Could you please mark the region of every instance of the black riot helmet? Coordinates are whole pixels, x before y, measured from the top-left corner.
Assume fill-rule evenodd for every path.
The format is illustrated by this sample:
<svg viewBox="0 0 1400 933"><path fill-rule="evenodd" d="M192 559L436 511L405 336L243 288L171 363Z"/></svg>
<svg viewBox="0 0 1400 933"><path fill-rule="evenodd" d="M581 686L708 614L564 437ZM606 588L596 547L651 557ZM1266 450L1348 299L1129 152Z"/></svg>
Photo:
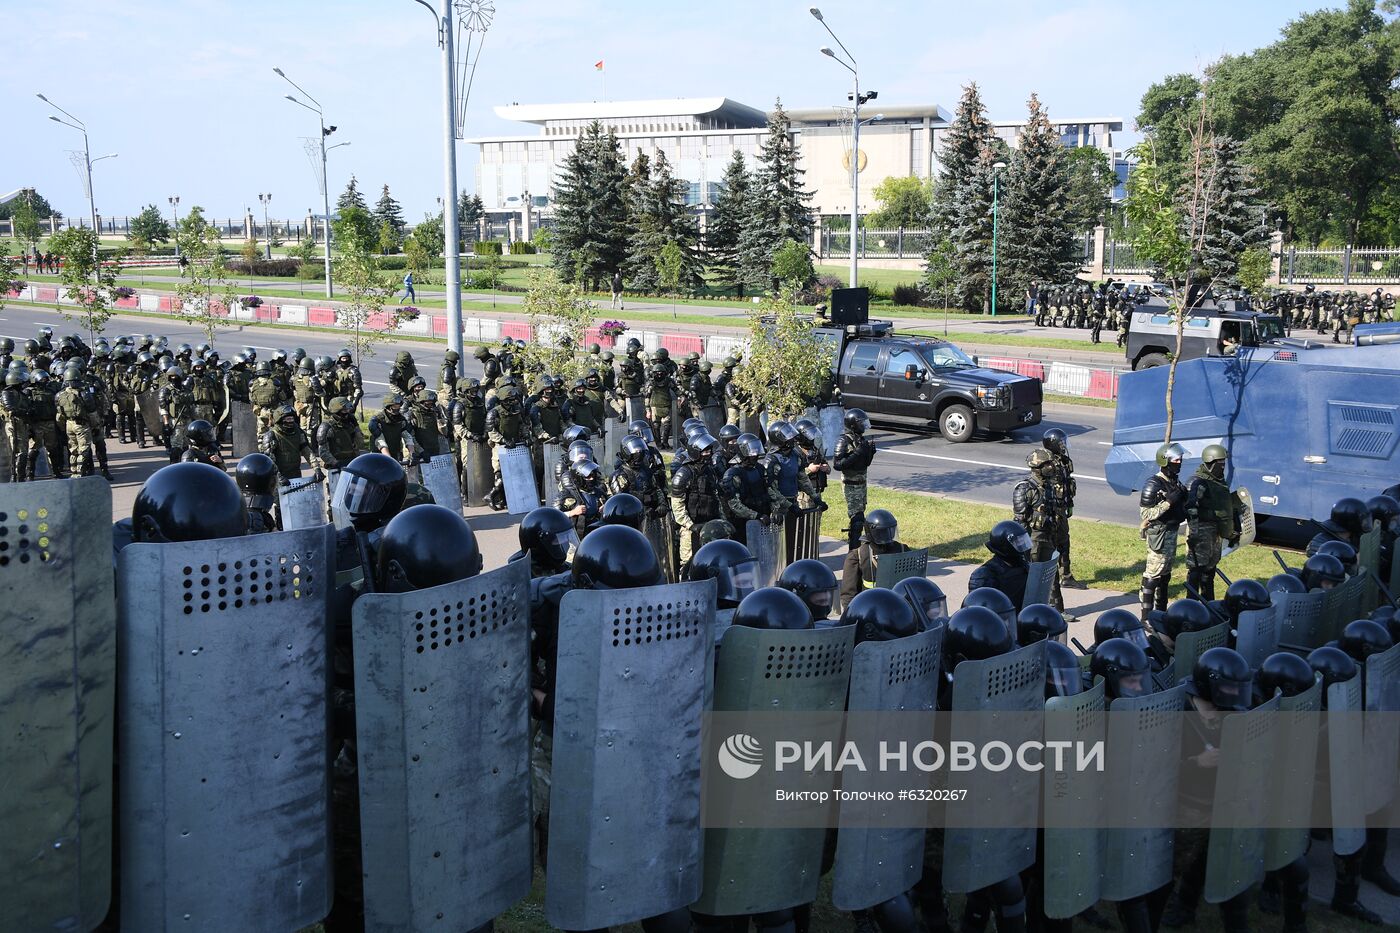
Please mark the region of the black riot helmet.
<svg viewBox="0 0 1400 933"><path fill-rule="evenodd" d="M845 428L858 435L862 435L870 429L870 419L864 410L857 408L847 409L843 417L843 421Z"/></svg>
<svg viewBox="0 0 1400 933"><path fill-rule="evenodd" d="M1122 638L1142 649L1146 649L1148 644L1146 631L1140 617L1125 609L1118 608L1106 611L1097 618L1094 625L1094 641L1096 646L1116 638Z"/></svg>
<svg viewBox="0 0 1400 933"><path fill-rule="evenodd" d="M1321 545L1316 553L1333 556L1340 562L1346 574L1353 577L1358 571L1358 561L1356 549L1349 543L1338 540L1330 540Z"/></svg>
<svg viewBox="0 0 1400 933"><path fill-rule="evenodd" d="M823 561L808 558L792 562L781 574L776 585L797 594L808 607L814 621L826 620L836 604L839 588L839 583L833 571Z"/></svg>
<svg viewBox="0 0 1400 933"><path fill-rule="evenodd" d="M1174 640L1184 633L1202 631L1216 624L1211 612L1205 604L1194 599L1183 598L1173 602L1154 624L1160 633Z"/></svg>
<svg viewBox="0 0 1400 933"><path fill-rule="evenodd" d="M1337 501L1332 507L1330 515L1331 521L1350 535L1352 542L1358 541L1360 537L1372 528L1371 512L1360 498L1346 497Z"/></svg>
<svg viewBox="0 0 1400 933"><path fill-rule="evenodd" d="M1017 610L1011 599L1003 592L991 587L981 587L971 590L965 597L960 608L983 607L996 614L1003 622L1009 635L1014 639L1017 629Z"/></svg>
<svg viewBox="0 0 1400 933"><path fill-rule="evenodd" d="M575 553L572 570L575 585L581 588L598 590L625 589L655 585L663 582L657 555L651 544L641 532L624 525L604 525L594 530L584 538Z"/></svg>
<svg viewBox="0 0 1400 933"><path fill-rule="evenodd" d="M603 476L601 468L592 460L585 459L572 462L568 471L574 486L581 491L588 492L595 492L599 490L603 482Z"/></svg>
<svg viewBox="0 0 1400 933"><path fill-rule="evenodd" d="M603 525L619 524L641 531L644 517L644 507L640 499L629 493L619 493L609 497L603 507L600 520Z"/></svg>
<svg viewBox="0 0 1400 933"><path fill-rule="evenodd" d="M841 615L840 625L855 625L855 642L892 640L919 633L919 629L913 610L906 600L888 588L871 588L862 591L853 598Z"/></svg>
<svg viewBox="0 0 1400 933"><path fill-rule="evenodd" d="M898 530L898 523L893 513L885 509L876 509L867 513L862 531L862 538L872 544L885 545L893 544L897 540Z"/></svg>
<svg viewBox="0 0 1400 933"><path fill-rule="evenodd" d="M985 660L1006 653L1013 648L1013 640L1005 622L993 611L981 606L958 609L948 620L944 636L943 651L943 668L946 673L954 673L957 665L963 661Z"/></svg>
<svg viewBox="0 0 1400 933"><path fill-rule="evenodd" d="M559 509L547 506L532 509L522 520L517 533L521 549L531 554L550 566L562 566L566 560L570 549L580 543L572 520Z"/></svg>
<svg viewBox="0 0 1400 933"><path fill-rule="evenodd" d="M716 539L705 544L694 553L686 574L687 581L715 579L717 588L717 608L722 609L736 608L755 589L757 577L757 562L747 547L736 541L725 539Z"/></svg>
<svg viewBox="0 0 1400 933"><path fill-rule="evenodd" d="M1018 645L1024 646L1041 641L1064 642L1068 626L1062 614L1048 604L1037 603L1028 605L1018 614L1016 625Z"/></svg>
<svg viewBox="0 0 1400 933"><path fill-rule="evenodd" d="M188 423L186 430L186 437L189 442L199 447L210 448L215 446L215 435L213 426L205 419L196 419Z"/></svg>
<svg viewBox="0 0 1400 933"><path fill-rule="evenodd" d="M635 436L624 437L620 446L620 457L623 462L632 467L637 468L645 466L650 456L650 449L647 443L642 438Z"/></svg>
<svg viewBox="0 0 1400 933"><path fill-rule="evenodd" d="M590 444L586 441L579 440L574 442L569 445L566 451L566 461L571 464L581 462L586 460L591 461L594 459L594 451Z"/></svg>
<svg viewBox="0 0 1400 933"><path fill-rule="evenodd" d="M772 630L804 630L813 628L814 624L810 611L797 595L787 590L774 586L756 589L742 600L736 609L732 621L733 625Z"/></svg>
<svg viewBox="0 0 1400 933"><path fill-rule="evenodd" d="M651 427L647 421L643 419L635 419L628 424L627 435L628 436L641 438L646 444L651 445L655 442L654 436Z"/></svg>
<svg viewBox="0 0 1400 933"><path fill-rule="evenodd" d="M247 518L243 499L235 482L226 472L210 465L196 462L181 462L162 467L146 480L136 498L132 514L132 535L135 542L162 543L209 540L246 535Z"/></svg>
<svg viewBox="0 0 1400 933"><path fill-rule="evenodd" d="M1286 698L1299 695L1312 687L1315 681L1315 674L1308 662L1298 655L1285 651L1279 651L1268 656L1262 663L1256 675L1256 686L1262 700L1272 699L1276 691L1281 691Z"/></svg>
<svg viewBox="0 0 1400 933"><path fill-rule="evenodd" d="M1264 586L1270 594L1277 593L1283 593L1302 594L1308 591L1300 576L1290 573L1279 573L1271 577Z"/></svg>
<svg viewBox="0 0 1400 933"><path fill-rule="evenodd" d="M1078 658L1068 646L1054 640L1046 640L1045 645L1045 698L1075 695L1083 691L1083 677Z"/></svg>
<svg viewBox="0 0 1400 933"><path fill-rule="evenodd" d="M1271 605L1271 598L1264 585L1253 579L1244 578L1233 581L1228 587L1223 601L1231 618L1237 618L1241 612L1268 609Z"/></svg>
<svg viewBox="0 0 1400 933"><path fill-rule="evenodd" d="M1339 648L1328 645L1313 650L1307 657L1307 662L1314 672L1321 675L1323 682L1323 701L1326 706L1326 689L1336 683L1341 683L1351 680L1358 672L1356 662L1347 654Z"/></svg>
<svg viewBox="0 0 1400 933"><path fill-rule="evenodd" d="M403 504L406 492L406 477L403 467L390 456L380 453L363 453L356 457L342 470L332 501L346 510L356 530L367 533L383 526L398 513Z"/></svg>
<svg viewBox="0 0 1400 933"><path fill-rule="evenodd" d="M1325 554L1320 552L1307 559L1302 570L1301 579L1308 591L1315 589L1329 590L1342 583L1346 577L1346 571L1340 560L1332 554Z"/></svg>
<svg viewBox="0 0 1400 933"><path fill-rule="evenodd" d="M927 630L945 622L948 618L947 597L939 586L927 577L919 576L905 577L894 585L893 591L908 601L913 609L921 630Z"/></svg>
<svg viewBox="0 0 1400 933"><path fill-rule="evenodd" d="M1385 624L1368 618L1354 620L1345 626L1337 645L1349 656L1360 665L1364 665L1368 656L1385 651L1392 647L1393 642Z"/></svg>
<svg viewBox="0 0 1400 933"><path fill-rule="evenodd" d="M237 464L235 474L237 485L245 496L249 507L263 511L270 510L275 500L278 475L276 465L272 459L264 453L256 452L245 455Z"/></svg>
<svg viewBox="0 0 1400 933"><path fill-rule="evenodd" d="M1150 677L1150 663L1143 648L1123 638L1111 638L1095 647L1090 664L1090 671L1093 676L1103 677L1105 681L1105 696L1110 699L1139 697L1151 692Z"/></svg>
<svg viewBox="0 0 1400 933"><path fill-rule="evenodd" d="M473 577L481 572L483 561L474 533L460 513L436 504L420 504L401 511L385 527L378 542L376 580L381 592L406 592L423 589Z"/></svg>
<svg viewBox="0 0 1400 933"><path fill-rule="evenodd" d="M709 434L702 427L701 431L688 439L688 450L695 458L708 460L714 457L719 451L720 446L719 441Z"/></svg>
<svg viewBox="0 0 1400 933"><path fill-rule="evenodd" d="M688 423L683 426L683 434L687 448L693 443L694 439L702 435L707 435L708 431L702 422L698 422L698 419L693 419L694 423Z"/></svg>
<svg viewBox="0 0 1400 933"><path fill-rule="evenodd" d="M810 419L804 418L797 421L794 426L798 433L798 444L807 450L822 450L824 442L819 425Z"/></svg>
<svg viewBox="0 0 1400 933"><path fill-rule="evenodd" d="M1374 523L1379 524L1386 533L1393 534L1400 533L1400 501L1391 496L1382 494L1368 499L1366 505L1371 514Z"/></svg>
<svg viewBox="0 0 1400 933"><path fill-rule="evenodd" d="M721 442L727 446L735 442L742 433L739 427L733 424L724 424L720 430L718 436Z"/></svg>
<svg viewBox="0 0 1400 933"><path fill-rule="evenodd" d="M1023 562L1029 559L1032 548L1031 538L1024 526L1017 522L1006 520L997 523L990 532L985 546L991 553L1009 560Z"/></svg>
<svg viewBox="0 0 1400 933"><path fill-rule="evenodd" d="M1068 450L1068 439L1064 431L1058 428L1048 429L1043 435L1042 442L1043 448L1054 454L1064 456Z"/></svg>
<svg viewBox="0 0 1400 933"><path fill-rule="evenodd" d="M564 431L561 437L561 443L566 450L576 441L591 441L591 434L588 428L581 425L573 425Z"/></svg>
<svg viewBox="0 0 1400 933"><path fill-rule="evenodd" d="M1192 690L1195 696L1209 701L1218 709L1230 711L1244 711L1250 708L1252 700L1252 673L1249 663L1239 652L1227 647L1215 647L1206 651L1196 659L1192 672Z"/></svg>
<svg viewBox="0 0 1400 933"><path fill-rule="evenodd" d="M790 453L797 442L798 433L791 423L784 421L774 421L768 426L767 439L772 448L781 453Z"/></svg>
<svg viewBox="0 0 1400 933"><path fill-rule="evenodd" d="M735 444L736 454L743 463L749 466L756 465L764 453L764 448L760 439L754 435L746 433L739 436Z"/></svg>

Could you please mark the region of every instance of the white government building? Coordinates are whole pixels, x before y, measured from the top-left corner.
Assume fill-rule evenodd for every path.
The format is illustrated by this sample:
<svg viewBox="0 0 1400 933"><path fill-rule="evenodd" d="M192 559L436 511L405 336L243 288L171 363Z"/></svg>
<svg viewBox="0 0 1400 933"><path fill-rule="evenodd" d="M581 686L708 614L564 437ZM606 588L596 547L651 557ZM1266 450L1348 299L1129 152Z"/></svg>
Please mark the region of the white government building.
<svg viewBox="0 0 1400 933"><path fill-rule="evenodd" d="M629 166L639 152L664 151L676 176L689 184L688 203L702 210L713 204L719 193L725 168L735 150L742 151L752 166L766 133L767 112L723 97L551 104L513 104L493 108L498 117L538 127L532 134L480 137L467 140L481 148L475 175L476 189L488 213L521 212L527 196L538 217L550 215L552 182L583 131L596 119L619 137ZM863 159L859 195L862 212L875 206L873 188L888 176L932 177L938 170L937 156L952 116L940 105L880 105L878 100L863 106L862 121L881 113L884 119L861 126L860 152ZM849 163L850 109L821 108L787 111L816 214L849 214L851 189ZM1126 176L1126 164L1113 145L1113 133L1123 131L1122 118L1051 119L1067 147L1094 146L1108 155L1119 175L1119 191ZM1022 121L994 122L995 132L1013 146Z"/></svg>

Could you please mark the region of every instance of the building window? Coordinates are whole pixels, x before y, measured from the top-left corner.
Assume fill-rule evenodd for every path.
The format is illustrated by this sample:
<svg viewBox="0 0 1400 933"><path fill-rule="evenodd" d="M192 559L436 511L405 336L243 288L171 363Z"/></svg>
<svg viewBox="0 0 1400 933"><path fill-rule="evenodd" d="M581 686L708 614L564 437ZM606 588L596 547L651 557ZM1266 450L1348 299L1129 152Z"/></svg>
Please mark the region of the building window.
<svg viewBox="0 0 1400 933"><path fill-rule="evenodd" d="M529 160L532 162L539 162L548 160L548 150L549 144L546 142L532 142L528 143Z"/></svg>

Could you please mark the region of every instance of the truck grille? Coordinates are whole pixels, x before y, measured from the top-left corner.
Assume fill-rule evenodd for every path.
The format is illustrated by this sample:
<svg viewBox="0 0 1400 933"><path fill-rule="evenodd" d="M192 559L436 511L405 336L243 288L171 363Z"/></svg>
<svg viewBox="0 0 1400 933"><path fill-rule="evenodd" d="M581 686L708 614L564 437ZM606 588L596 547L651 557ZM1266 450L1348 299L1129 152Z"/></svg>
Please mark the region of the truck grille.
<svg viewBox="0 0 1400 933"><path fill-rule="evenodd" d="M1038 380L1029 378L1010 383L1011 391L1012 407L1017 409L1038 406L1042 403L1042 383Z"/></svg>

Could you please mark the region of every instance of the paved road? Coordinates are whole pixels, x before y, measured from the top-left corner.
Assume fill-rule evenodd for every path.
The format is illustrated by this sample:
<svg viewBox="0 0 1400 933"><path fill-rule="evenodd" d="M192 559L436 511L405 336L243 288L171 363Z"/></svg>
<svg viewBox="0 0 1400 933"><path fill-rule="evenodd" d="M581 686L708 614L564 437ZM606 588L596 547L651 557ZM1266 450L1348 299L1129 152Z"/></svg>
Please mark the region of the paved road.
<svg viewBox="0 0 1400 933"><path fill-rule="evenodd" d="M872 466L871 479L882 484L914 491L937 492L964 499L1010 507L1012 488L1026 475L1025 458L1050 426L1060 427L1069 435L1079 477L1078 516L1128 524L1138 520L1135 503L1110 491L1103 479L1103 465L1112 433L1113 409L1048 404L1043 425L1000 440L952 444L935 435L896 432L877 426L875 439L882 452ZM338 335L315 331L298 332L279 328L233 325L220 329L214 345L225 356L251 345L263 356L278 348L303 347L310 355L335 355L343 344ZM402 348L414 353L420 371L432 387L443 352L443 344L402 340L379 345L377 356L364 361L362 368L368 405L375 408L388 389L387 376L396 352ZM46 323L60 334L78 330L52 310L11 304L0 311L0 335L20 340L37 334L38 328ZM173 344L203 342L200 329L171 320L118 315L109 324L107 333L163 333ZM466 358L468 375L481 375L475 359Z"/></svg>

